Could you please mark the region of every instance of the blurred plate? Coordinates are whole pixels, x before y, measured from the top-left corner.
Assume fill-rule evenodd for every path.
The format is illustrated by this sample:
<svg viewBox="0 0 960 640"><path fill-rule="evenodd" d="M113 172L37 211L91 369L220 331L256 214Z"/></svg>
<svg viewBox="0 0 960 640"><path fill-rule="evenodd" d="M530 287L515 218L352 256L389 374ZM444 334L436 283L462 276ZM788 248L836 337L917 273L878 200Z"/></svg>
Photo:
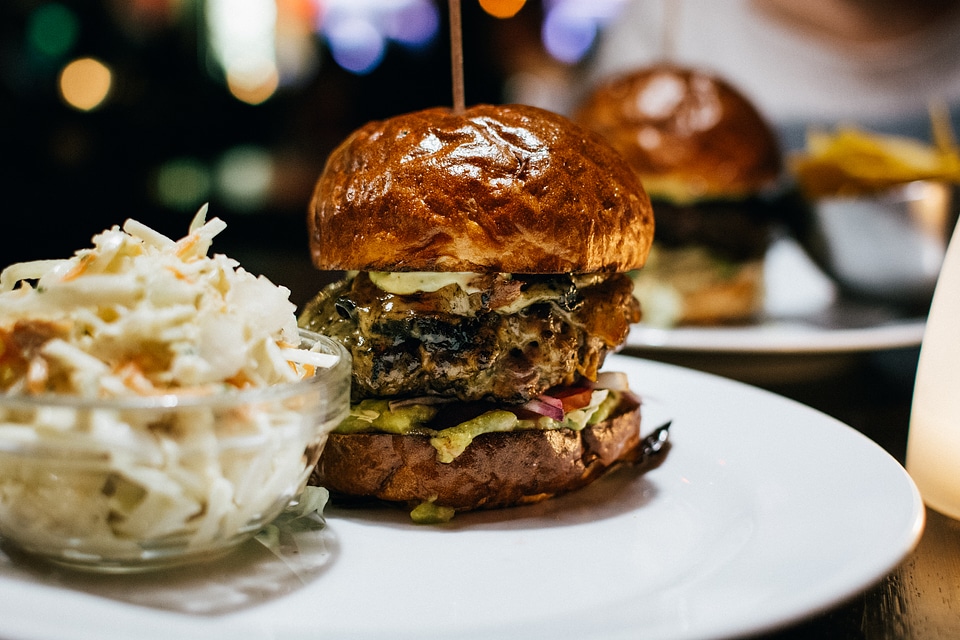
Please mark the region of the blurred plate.
<svg viewBox="0 0 960 640"><path fill-rule="evenodd" d="M661 328L639 324L632 327L625 344L626 353L665 361L751 382L794 382L831 374L851 364L864 354L881 351L916 348L921 344L927 317L917 312L873 302L851 300L840 296L834 283L819 270L794 241L783 237L771 247L766 259L767 291L763 315L753 324L734 326Z"/></svg>
<svg viewBox="0 0 960 640"><path fill-rule="evenodd" d="M845 601L887 575L915 546L923 526L924 510L918 492L903 468L878 445L835 419L777 395L722 378L641 359L610 356L606 368L627 372L631 386L641 394L646 431L670 418L672 449L661 467L641 476L624 467L576 493L528 507L460 515L444 527L414 525L403 510L327 510L327 526L297 552L269 561L248 550L205 569L146 576L76 576L0 558L0 636L7 640L158 639L223 640L270 638L336 638L344 640L602 638L684 639L748 635L791 623Z"/></svg>
<svg viewBox="0 0 960 640"><path fill-rule="evenodd" d="M823 312L805 317L783 317L767 316L755 325L711 328L687 327L672 329L662 329L640 325L632 327L626 345L647 350L738 353L801 354L843 353L916 347L920 345L925 327L925 317L902 318L883 308L872 308L841 301Z"/></svg>

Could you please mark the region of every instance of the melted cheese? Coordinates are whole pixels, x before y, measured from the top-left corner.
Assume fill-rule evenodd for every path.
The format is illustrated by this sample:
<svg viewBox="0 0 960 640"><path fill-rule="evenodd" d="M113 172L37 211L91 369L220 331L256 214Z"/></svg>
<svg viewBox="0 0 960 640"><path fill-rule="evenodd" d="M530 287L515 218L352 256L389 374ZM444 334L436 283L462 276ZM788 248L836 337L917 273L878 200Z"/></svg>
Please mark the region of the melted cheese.
<svg viewBox="0 0 960 640"><path fill-rule="evenodd" d="M451 284L456 284L464 291L469 294L481 291L482 290L469 284L477 278L479 274L468 272L369 272L370 281L383 291L397 295L409 295L422 292L434 292Z"/></svg>

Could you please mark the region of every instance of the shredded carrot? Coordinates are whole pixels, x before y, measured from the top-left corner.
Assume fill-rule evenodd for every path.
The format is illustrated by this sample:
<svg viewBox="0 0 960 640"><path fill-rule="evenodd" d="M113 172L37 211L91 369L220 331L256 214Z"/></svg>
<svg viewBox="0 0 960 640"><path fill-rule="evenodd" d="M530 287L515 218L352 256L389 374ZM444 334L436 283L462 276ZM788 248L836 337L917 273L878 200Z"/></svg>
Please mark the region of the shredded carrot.
<svg viewBox="0 0 960 640"><path fill-rule="evenodd" d="M172 266L168 265L165 268L169 271L174 274L175 277L179 280L187 282L191 282L193 281L189 278L179 270Z"/></svg>
<svg viewBox="0 0 960 640"><path fill-rule="evenodd" d="M141 395L149 395L155 392L155 387L145 374L137 362L130 360L121 365L116 371L125 386Z"/></svg>
<svg viewBox="0 0 960 640"><path fill-rule="evenodd" d="M186 255L195 247L199 240L199 235L196 233L192 233L177 242L178 247L176 253L177 257L183 258Z"/></svg>
<svg viewBox="0 0 960 640"><path fill-rule="evenodd" d="M288 365L297 376L301 378L306 378L314 376L316 371L316 366L308 363L303 363L299 364L292 361L287 361Z"/></svg>
<svg viewBox="0 0 960 640"><path fill-rule="evenodd" d="M242 371L223 381L227 384L235 387L241 389L248 387L253 386L253 381Z"/></svg>
<svg viewBox="0 0 960 640"><path fill-rule="evenodd" d="M66 282L74 280L83 274L86 270L91 262L93 262L95 256L91 253L88 253L81 256L76 264L67 273L62 276L61 281Z"/></svg>

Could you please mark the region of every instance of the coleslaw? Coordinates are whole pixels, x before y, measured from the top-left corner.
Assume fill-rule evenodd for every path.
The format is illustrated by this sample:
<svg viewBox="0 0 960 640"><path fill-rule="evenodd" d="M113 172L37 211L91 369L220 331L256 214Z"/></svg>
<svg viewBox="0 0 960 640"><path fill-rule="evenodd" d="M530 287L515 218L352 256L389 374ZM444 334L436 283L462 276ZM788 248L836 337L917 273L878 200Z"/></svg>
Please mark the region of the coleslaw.
<svg viewBox="0 0 960 640"><path fill-rule="evenodd" d="M299 332L289 290L244 270L237 262L221 254L207 255L213 239L227 225L216 217L206 221L206 206L197 213L185 238L175 241L132 219L94 236L92 248L77 251L71 258L14 264L0 273L0 534L28 550L79 563L134 562L204 552L252 535L302 491L327 435L348 409L349 365L342 353ZM339 389L330 397L315 382L317 371L345 367Z"/></svg>

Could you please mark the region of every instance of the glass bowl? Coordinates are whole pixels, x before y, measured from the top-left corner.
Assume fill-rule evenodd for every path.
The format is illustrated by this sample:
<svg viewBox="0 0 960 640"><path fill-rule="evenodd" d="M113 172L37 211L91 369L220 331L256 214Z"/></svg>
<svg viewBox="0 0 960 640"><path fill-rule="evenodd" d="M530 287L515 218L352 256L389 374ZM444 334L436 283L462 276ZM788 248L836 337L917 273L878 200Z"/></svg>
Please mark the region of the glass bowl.
<svg viewBox="0 0 960 640"><path fill-rule="evenodd" d="M184 394L102 400L50 395L30 397L0 394L0 539L25 553L57 564L90 571L119 573L150 570L219 557L250 538L281 513L303 490L331 430L349 413L351 361L344 347L329 338L302 331L302 346L335 356L335 364L299 382L205 396Z"/></svg>
<svg viewBox="0 0 960 640"><path fill-rule="evenodd" d="M913 181L870 196L824 197L812 202L808 227L799 239L816 263L851 297L906 307L922 307L929 304L958 214L957 188L953 185L934 181Z"/></svg>

